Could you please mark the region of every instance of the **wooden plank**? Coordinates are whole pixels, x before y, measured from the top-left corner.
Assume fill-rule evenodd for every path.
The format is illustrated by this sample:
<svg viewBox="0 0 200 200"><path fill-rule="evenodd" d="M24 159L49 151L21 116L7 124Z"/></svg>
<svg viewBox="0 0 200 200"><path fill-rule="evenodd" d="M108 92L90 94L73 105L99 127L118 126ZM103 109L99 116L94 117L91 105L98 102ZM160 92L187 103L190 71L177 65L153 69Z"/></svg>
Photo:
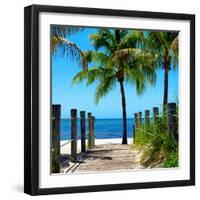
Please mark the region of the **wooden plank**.
<svg viewBox="0 0 200 200"><path fill-rule="evenodd" d="M131 145L111 144L102 144L100 145L96 145L94 149L92 149L84 154L83 157L83 162L82 162L74 168L73 169L68 171L68 173L80 173L100 171L108 171L124 169L124 170L131 169L137 169L146 168L140 163L142 156L142 152L140 148L136 148L135 146L134 150Z"/></svg>

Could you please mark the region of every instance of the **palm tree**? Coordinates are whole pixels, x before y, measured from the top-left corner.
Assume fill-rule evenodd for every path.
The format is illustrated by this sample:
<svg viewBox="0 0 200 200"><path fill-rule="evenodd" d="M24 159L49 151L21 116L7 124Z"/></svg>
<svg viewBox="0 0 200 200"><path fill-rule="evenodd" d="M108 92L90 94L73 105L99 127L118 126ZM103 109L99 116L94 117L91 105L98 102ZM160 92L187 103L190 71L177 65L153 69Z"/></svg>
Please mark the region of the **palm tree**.
<svg viewBox="0 0 200 200"><path fill-rule="evenodd" d="M158 55L158 65L161 66L164 71L164 89L163 102L163 106L165 109L167 102L168 104L168 76L170 69L171 71L171 65L174 69L175 68L177 67L178 59L178 32L146 32L144 36L145 38L145 48L147 48Z"/></svg>
<svg viewBox="0 0 200 200"><path fill-rule="evenodd" d="M86 79L87 85L91 84L97 80L98 84L95 93L95 103L98 104L99 100L115 87L117 82L118 84L119 82L122 101L123 121L123 131L122 144L127 144L127 135L126 112L126 100L125 93L124 82L128 83L135 84L137 93L140 95L145 90L147 83L154 84L156 79L156 76L154 68L154 62L155 58L149 53L142 49L138 48L139 44L138 32L116 29L101 29L95 34L90 35L90 38L94 47L95 47L95 51L88 51L84 52L85 57L88 63L93 63L91 67L78 73L73 79L73 83L79 83Z"/></svg>
<svg viewBox="0 0 200 200"><path fill-rule="evenodd" d="M72 59L76 59L79 63L79 65L83 67L85 70L87 67L87 63L84 57L83 53L79 47L74 43L68 40L67 37L73 34L75 34L83 30L82 28L70 27L59 25L51 25L50 31L51 37L51 54L54 54L58 52L58 50L61 56L66 55L70 57Z"/></svg>

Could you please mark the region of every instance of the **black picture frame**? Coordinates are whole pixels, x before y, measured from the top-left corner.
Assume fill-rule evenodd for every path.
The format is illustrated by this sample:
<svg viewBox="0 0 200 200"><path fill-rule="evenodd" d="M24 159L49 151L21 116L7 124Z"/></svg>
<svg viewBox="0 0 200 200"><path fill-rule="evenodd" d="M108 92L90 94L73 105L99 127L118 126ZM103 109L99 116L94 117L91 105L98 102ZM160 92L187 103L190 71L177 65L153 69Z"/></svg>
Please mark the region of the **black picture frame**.
<svg viewBox="0 0 200 200"><path fill-rule="evenodd" d="M50 194L69 193L88 192L133 189L152 188L169 187L180 186L195 185L195 15L187 14L164 13L156 12L118 10L102 9L92 8L72 7L48 6L44 5L32 5L24 8L24 93L24 167L24 192L31 195L43 195ZM120 184L98 185L74 187L39 188L39 12L63 13L83 14L113 16L137 17L144 18L164 19L179 20L188 20L190 24L190 98L190 179L188 180L166 181L156 182L134 183Z"/></svg>

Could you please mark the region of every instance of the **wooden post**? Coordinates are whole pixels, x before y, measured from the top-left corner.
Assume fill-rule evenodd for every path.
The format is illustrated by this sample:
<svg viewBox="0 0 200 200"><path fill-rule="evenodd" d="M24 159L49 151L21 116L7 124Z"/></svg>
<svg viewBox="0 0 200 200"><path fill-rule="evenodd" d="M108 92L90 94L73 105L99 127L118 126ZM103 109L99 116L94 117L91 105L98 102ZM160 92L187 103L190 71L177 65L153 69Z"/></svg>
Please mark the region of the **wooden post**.
<svg viewBox="0 0 200 200"><path fill-rule="evenodd" d="M71 146L71 153L72 161L75 162L76 162L77 156L77 109L71 109L71 141L72 139Z"/></svg>
<svg viewBox="0 0 200 200"><path fill-rule="evenodd" d="M134 144L135 134L136 134L136 130L138 127L138 113L134 113L134 119L133 132L133 142Z"/></svg>
<svg viewBox="0 0 200 200"><path fill-rule="evenodd" d="M139 112L139 127L142 128L142 112Z"/></svg>
<svg viewBox="0 0 200 200"><path fill-rule="evenodd" d="M92 120L91 119L92 115L89 111L88 116L88 148L91 148L92 146L92 140L91 142L92 134Z"/></svg>
<svg viewBox="0 0 200 200"><path fill-rule="evenodd" d="M92 123L91 128L92 128L91 135L91 147L93 148L95 145L95 118L93 115L91 118L91 125Z"/></svg>
<svg viewBox="0 0 200 200"><path fill-rule="evenodd" d="M134 113L134 124L135 130L138 126L138 113Z"/></svg>
<svg viewBox="0 0 200 200"><path fill-rule="evenodd" d="M51 172L54 173L59 173L60 171L60 165L59 161L60 153L60 121L61 105L52 105L52 126L51 143Z"/></svg>
<svg viewBox="0 0 200 200"><path fill-rule="evenodd" d="M168 124L168 132L171 138L178 140L178 136L176 122L176 103L169 103L167 104L167 108Z"/></svg>
<svg viewBox="0 0 200 200"><path fill-rule="evenodd" d="M80 119L81 133L81 152L85 152L86 151L85 136L85 126L86 128L85 119L85 111L80 111Z"/></svg>
<svg viewBox="0 0 200 200"><path fill-rule="evenodd" d="M150 110L145 110L145 126L147 127L150 123Z"/></svg>
<svg viewBox="0 0 200 200"><path fill-rule="evenodd" d="M133 124L133 143L134 145L135 137L135 133L136 131L135 124Z"/></svg>
<svg viewBox="0 0 200 200"><path fill-rule="evenodd" d="M159 115L159 108L157 107L153 107L153 116L154 122L155 124L157 120Z"/></svg>

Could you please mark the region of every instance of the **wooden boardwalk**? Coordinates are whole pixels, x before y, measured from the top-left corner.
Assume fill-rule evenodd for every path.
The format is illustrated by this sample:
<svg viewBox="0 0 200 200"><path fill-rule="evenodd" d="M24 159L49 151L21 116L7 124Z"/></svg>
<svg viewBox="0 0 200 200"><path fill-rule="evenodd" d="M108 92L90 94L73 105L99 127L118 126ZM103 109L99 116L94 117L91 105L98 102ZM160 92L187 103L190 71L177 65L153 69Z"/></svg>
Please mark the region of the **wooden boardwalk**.
<svg viewBox="0 0 200 200"><path fill-rule="evenodd" d="M145 167L140 164L140 161L142 153L138 148L131 148L131 145L111 144L103 144L99 145L96 145L95 148L88 151L79 155L77 163L72 163L62 172L67 173L82 173L102 171L124 170L133 169L140 169Z"/></svg>

